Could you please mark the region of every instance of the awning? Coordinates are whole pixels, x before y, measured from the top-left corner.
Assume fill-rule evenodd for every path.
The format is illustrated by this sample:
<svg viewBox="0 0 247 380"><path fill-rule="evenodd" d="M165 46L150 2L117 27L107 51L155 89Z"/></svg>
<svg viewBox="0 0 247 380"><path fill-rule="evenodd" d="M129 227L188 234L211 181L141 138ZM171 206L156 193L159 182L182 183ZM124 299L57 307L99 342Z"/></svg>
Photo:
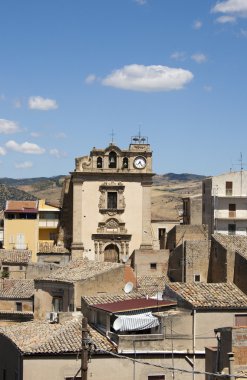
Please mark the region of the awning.
<svg viewBox="0 0 247 380"><path fill-rule="evenodd" d="M115 331L136 331L149 329L155 327L159 325L159 321L158 318L153 316L151 312L139 314L131 315L120 315L114 322L113 327Z"/></svg>

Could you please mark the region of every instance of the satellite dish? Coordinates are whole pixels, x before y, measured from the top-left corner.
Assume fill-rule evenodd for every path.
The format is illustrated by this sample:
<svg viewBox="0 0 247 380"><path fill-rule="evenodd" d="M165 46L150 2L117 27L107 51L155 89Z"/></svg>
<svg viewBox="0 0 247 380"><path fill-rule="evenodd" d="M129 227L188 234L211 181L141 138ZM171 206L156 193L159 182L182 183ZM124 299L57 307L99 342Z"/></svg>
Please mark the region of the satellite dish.
<svg viewBox="0 0 247 380"><path fill-rule="evenodd" d="M128 261L129 257L126 255L122 257L122 262L125 263Z"/></svg>
<svg viewBox="0 0 247 380"><path fill-rule="evenodd" d="M122 326L122 322L120 318L118 318L114 321L113 325L113 329L116 331L119 331L120 330Z"/></svg>
<svg viewBox="0 0 247 380"><path fill-rule="evenodd" d="M128 282L128 284L127 282L124 288L124 292L127 294L130 293L133 289L133 283L132 282Z"/></svg>

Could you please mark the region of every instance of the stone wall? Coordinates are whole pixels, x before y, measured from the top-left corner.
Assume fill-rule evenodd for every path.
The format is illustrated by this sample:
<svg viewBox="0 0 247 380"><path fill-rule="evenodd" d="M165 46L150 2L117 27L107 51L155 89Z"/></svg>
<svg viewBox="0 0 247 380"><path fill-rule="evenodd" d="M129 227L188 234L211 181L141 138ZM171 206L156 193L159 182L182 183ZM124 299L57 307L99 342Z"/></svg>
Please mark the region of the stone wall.
<svg viewBox="0 0 247 380"><path fill-rule="evenodd" d="M167 249L172 250L182 243L183 241L188 240L204 240L208 239L208 235L207 226L203 225L181 225L179 226L175 226L172 230L168 232L167 241Z"/></svg>

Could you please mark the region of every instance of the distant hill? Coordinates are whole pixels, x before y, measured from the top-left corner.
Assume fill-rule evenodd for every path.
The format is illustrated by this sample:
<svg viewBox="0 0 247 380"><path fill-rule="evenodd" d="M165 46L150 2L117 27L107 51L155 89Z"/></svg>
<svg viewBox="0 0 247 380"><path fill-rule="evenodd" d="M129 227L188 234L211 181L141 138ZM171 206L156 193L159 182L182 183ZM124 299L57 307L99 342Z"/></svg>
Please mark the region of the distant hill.
<svg viewBox="0 0 247 380"><path fill-rule="evenodd" d="M48 177L44 177L17 179L7 178L9 177L0 178L0 184L4 184L9 186L13 186L17 187L22 186L29 186L36 185L37 187L37 184L43 185L45 184L50 185L55 183L58 187L61 187L65 176L59 175L61 176Z"/></svg>
<svg viewBox="0 0 247 380"><path fill-rule="evenodd" d="M195 181L202 181L206 176L194 174L184 173L179 174L173 173L165 173L167 174L160 175L156 175L153 177L153 181L155 185L157 185L168 182L169 181L176 181L180 182Z"/></svg>
<svg viewBox="0 0 247 380"><path fill-rule="evenodd" d="M6 201L9 200L35 200L38 199L34 196L24 191L18 189L14 187L9 186L0 183L0 210L3 210L5 207Z"/></svg>
<svg viewBox="0 0 247 380"><path fill-rule="evenodd" d="M201 193L201 181L205 176L195 174L181 173L183 174L168 173L161 175L155 175L153 179L152 196L152 217L156 219L179 219L179 215L182 205L182 197L197 195ZM26 200L41 199L45 199L52 204L56 206L60 206L60 201L62 186L65 176L61 175L60 176L48 177L42 177L22 179L0 178L0 210L4 208L7 199Z"/></svg>

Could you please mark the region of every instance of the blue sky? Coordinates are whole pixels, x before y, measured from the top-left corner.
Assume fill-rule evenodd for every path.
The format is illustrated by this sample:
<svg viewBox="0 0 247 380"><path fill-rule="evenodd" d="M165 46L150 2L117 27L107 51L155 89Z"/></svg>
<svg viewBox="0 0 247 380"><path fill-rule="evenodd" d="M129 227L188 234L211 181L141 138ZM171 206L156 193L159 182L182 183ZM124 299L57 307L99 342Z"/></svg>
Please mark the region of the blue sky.
<svg viewBox="0 0 247 380"><path fill-rule="evenodd" d="M180 173L184 172L213 175L239 168L240 151L246 163L247 118L247 0L101 0L10 0L1 2L0 7L0 177L22 178L66 174L74 169L74 158L88 154L92 147L105 148L111 140L111 131L114 130L116 146L128 148L130 137L140 132L149 138L154 158L153 170L159 174L170 172Z"/></svg>

